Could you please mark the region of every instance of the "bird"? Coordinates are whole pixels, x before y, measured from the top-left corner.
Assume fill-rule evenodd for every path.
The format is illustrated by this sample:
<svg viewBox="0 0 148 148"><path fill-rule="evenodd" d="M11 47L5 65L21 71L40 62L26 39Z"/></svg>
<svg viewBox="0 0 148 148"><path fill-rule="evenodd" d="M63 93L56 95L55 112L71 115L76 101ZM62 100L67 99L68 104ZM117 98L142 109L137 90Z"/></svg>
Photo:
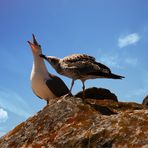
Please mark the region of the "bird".
<svg viewBox="0 0 148 148"><path fill-rule="evenodd" d="M124 78L124 76L116 75L118 74L113 74L109 68L103 64L99 62L96 61L95 57L85 54L74 54L67 56L63 58L59 58L52 56L47 56L43 54L40 55L40 56L50 63L52 67L56 70L56 72L69 78L72 79L70 90L70 94L71 93L75 80L81 80L83 86L82 87L83 91L82 95L84 99L85 97L85 81L89 79L103 78L120 79Z"/></svg>
<svg viewBox="0 0 148 148"><path fill-rule="evenodd" d="M31 82L32 89L35 95L42 99L46 100L47 102L47 104L49 104L49 100L54 98L63 96L68 93L69 93L69 89L68 88L62 79L57 76L50 73L48 71L45 65L43 58L42 58L38 55L42 54L42 50L40 45L38 43L36 39L34 33L33 36L33 42L28 41L29 44L32 50L33 58L34 59L32 69L30 78Z"/></svg>

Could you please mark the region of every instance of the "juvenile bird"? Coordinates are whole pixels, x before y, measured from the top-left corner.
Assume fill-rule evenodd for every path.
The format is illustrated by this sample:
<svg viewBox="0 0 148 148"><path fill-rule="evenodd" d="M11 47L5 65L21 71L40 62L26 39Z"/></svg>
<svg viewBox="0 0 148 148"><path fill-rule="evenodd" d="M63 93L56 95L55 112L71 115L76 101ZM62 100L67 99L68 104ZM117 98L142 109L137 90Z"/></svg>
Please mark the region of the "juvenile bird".
<svg viewBox="0 0 148 148"><path fill-rule="evenodd" d="M80 79L83 85L82 90L83 88L83 98L85 98L85 84L84 84L86 80L90 79L103 78L120 79L124 78L123 76L117 75L112 73L110 69L106 66L96 61L94 57L84 54L73 54L69 56L67 56L62 59L56 57L48 56L41 54L40 57L41 57L48 61L51 65L56 71L58 73L72 79L71 88L70 86L70 91L71 93L72 89L75 80Z"/></svg>

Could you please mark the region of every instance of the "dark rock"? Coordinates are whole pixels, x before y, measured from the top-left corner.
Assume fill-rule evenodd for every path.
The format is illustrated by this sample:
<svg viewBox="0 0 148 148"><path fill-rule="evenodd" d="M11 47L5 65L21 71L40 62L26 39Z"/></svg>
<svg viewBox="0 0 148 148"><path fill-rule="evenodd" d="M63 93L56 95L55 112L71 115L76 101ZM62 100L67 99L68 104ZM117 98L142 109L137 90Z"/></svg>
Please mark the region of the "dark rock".
<svg viewBox="0 0 148 148"><path fill-rule="evenodd" d="M18 148L22 147L27 148L27 147L38 148L44 147L51 148L83 148L87 147L92 148L100 148L105 147L109 148L111 147L116 148L116 147L120 148L127 147L133 148L138 147L148 147L148 127L147 129L148 121L148 110L141 104L134 103L130 103L116 102L112 100L100 100L86 99L84 103L80 98L68 97L62 97L60 98L56 98L54 102L51 103L45 107L35 115L19 125L5 135L0 139L0 148ZM100 108L96 111L91 105L98 105ZM108 115L111 111L112 113Z"/></svg>
<svg viewBox="0 0 148 148"><path fill-rule="evenodd" d="M117 96L114 94L110 92L110 90L104 88L100 88L92 87L93 88L89 88L85 90L85 98L87 98L99 100L109 99L110 100L118 101ZM82 91L78 92L75 96L76 97L82 98Z"/></svg>
<svg viewBox="0 0 148 148"><path fill-rule="evenodd" d="M146 96L143 101L142 104L147 107L148 107L148 96Z"/></svg>

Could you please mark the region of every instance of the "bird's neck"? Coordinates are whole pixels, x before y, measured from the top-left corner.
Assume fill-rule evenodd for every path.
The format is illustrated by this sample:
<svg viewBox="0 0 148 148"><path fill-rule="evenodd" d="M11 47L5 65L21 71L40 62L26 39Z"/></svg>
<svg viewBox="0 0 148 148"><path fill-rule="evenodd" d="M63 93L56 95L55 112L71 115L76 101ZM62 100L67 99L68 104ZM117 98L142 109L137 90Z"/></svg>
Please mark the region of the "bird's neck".
<svg viewBox="0 0 148 148"><path fill-rule="evenodd" d="M60 67L60 62L59 64L60 59L59 58L55 58L53 57L48 61L55 70L56 70L57 72Z"/></svg>
<svg viewBox="0 0 148 148"><path fill-rule="evenodd" d="M48 72L43 59L39 56L34 55L34 59L33 66L32 70L36 72L39 72L44 74L48 73Z"/></svg>

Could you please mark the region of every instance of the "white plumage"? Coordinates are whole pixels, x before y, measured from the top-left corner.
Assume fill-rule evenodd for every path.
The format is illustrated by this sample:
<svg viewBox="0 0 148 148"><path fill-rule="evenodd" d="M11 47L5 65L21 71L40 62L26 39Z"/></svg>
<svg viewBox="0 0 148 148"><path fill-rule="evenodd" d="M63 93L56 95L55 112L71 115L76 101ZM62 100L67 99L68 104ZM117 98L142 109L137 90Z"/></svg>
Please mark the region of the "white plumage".
<svg viewBox="0 0 148 148"><path fill-rule="evenodd" d="M54 75L49 73L45 65L44 60L38 55L42 54L41 46L38 44L36 40L34 34L33 37L33 42L32 44L29 40L28 42L32 50L34 60L32 69L30 78L33 92L40 98L46 100L47 102L48 103L50 99L55 99L53 98L59 97L68 93L69 93L69 90L64 82L58 77Z"/></svg>

